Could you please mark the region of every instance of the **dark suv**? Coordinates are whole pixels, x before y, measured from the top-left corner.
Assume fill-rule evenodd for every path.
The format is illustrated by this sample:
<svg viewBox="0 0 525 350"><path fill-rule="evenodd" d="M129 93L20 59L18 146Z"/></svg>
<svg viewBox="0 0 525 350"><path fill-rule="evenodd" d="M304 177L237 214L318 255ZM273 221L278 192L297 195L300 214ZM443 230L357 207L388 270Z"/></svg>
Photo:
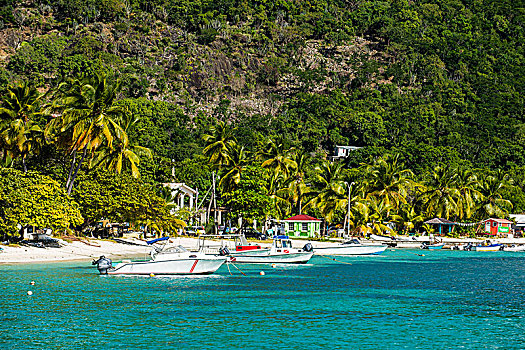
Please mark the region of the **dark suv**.
<svg viewBox="0 0 525 350"><path fill-rule="evenodd" d="M261 240L266 240L267 238L267 236L252 227L245 227L247 228L243 228L241 232L247 238L253 238Z"/></svg>

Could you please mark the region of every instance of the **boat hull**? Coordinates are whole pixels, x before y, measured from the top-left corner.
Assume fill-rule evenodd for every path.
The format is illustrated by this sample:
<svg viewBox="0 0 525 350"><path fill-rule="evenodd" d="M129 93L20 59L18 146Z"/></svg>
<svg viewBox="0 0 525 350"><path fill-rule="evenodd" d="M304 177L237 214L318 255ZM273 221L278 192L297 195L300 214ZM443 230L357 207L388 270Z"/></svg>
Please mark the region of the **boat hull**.
<svg viewBox="0 0 525 350"><path fill-rule="evenodd" d="M236 253L232 253L230 261L234 263L267 263L271 264L273 263L296 264L304 264L308 262L311 258L313 256L313 252L278 253L270 251L262 252L255 254L242 253L240 254Z"/></svg>
<svg viewBox="0 0 525 350"><path fill-rule="evenodd" d="M341 246L321 248L314 248L314 254L317 255L371 255L375 255L380 254L386 250L388 246L384 245L355 245L353 246L350 245L346 246Z"/></svg>
<svg viewBox="0 0 525 350"><path fill-rule="evenodd" d="M504 251L517 252L525 252L525 246L515 246L513 247L504 247L503 249Z"/></svg>
<svg viewBox="0 0 525 350"><path fill-rule="evenodd" d="M125 262L117 264L114 269L108 270L107 274L116 275L148 275L152 274L157 275L187 275L210 274L214 273L226 261L226 257L218 257L216 258L197 258L181 259L154 261L138 262Z"/></svg>
<svg viewBox="0 0 525 350"><path fill-rule="evenodd" d="M437 244L429 245L423 244L425 245L422 245L421 249L436 250L438 250L443 249L444 245L445 244Z"/></svg>
<svg viewBox="0 0 525 350"><path fill-rule="evenodd" d="M485 252L490 251L499 251L501 246L502 245L493 245L489 246L474 246L470 249L473 251L481 251Z"/></svg>

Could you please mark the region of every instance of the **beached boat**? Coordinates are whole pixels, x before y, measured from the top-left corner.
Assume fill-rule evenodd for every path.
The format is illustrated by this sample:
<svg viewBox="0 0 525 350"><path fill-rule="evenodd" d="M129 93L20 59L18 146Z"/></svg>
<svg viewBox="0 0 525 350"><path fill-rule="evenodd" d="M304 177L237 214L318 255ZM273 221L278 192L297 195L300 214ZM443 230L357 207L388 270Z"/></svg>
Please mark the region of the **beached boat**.
<svg viewBox="0 0 525 350"><path fill-rule="evenodd" d="M156 243L167 243L170 237L165 237L146 242L152 245L151 261L124 261L113 267L110 259L103 257L92 263L96 266L101 274L118 275L185 275L208 274L214 273L227 259L225 256L217 255L209 255L199 252L190 252L183 247L164 244L153 245Z"/></svg>
<svg viewBox="0 0 525 350"><path fill-rule="evenodd" d="M432 244L424 243L421 245L421 249L436 250L442 249L443 248L445 244L444 243L440 243Z"/></svg>
<svg viewBox="0 0 525 350"><path fill-rule="evenodd" d="M245 246L237 250L229 252L230 261L234 263L292 263L296 264L307 263L313 255L313 249L310 243L308 243L302 248L294 248L291 241L288 236L275 236L273 239L273 244L269 249L259 248L248 248Z"/></svg>
<svg viewBox="0 0 525 350"><path fill-rule="evenodd" d="M331 247L314 247L314 255L365 255L380 254L387 249L388 245L378 244L362 244L358 239L353 239Z"/></svg>

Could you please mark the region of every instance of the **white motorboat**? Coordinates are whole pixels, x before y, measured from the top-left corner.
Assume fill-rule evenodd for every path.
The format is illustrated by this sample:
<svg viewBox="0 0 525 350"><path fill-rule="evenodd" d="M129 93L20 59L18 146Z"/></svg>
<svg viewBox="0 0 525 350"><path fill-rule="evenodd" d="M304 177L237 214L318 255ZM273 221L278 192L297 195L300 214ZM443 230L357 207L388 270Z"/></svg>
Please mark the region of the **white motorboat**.
<svg viewBox="0 0 525 350"><path fill-rule="evenodd" d="M476 245L472 246L470 250L475 251L481 251L485 252L490 251L499 251L502 245L500 244L491 244L489 245Z"/></svg>
<svg viewBox="0 0 525 350"><path fill-rule="evenodd" d="M362 244L358 239L353 239L337 245L337 246L317 248L318 247L314 248L314 254L317 255L365 255L380 254L387 249L388 245L368 244Z"/></svg>
<svg viewBox="0 0 525 350"><path fill-rule="evenodd" d="M124 261L113 267L110 259L103 257L92 263L96 264L101 274L120 275L185 275L208 274L214 273L226 260L226 256L214 255L209 255L199 252L190 252L183 247L166 244L153 246L151 253L151 260L147 261ZM151 244L168 241L170 237L164 237L147 242Z"/></svg>
<svg viewBox="0 0 525 350"><path fill-rule="evenodd" d="M272 245L269 249L259 248L246 248L246 246L241 249L238 248L229 254L231 263L279 263L298 264L307 263L313 255L313 249L310 243L308 243L302 248L293 248L292 243L288 236L275 236ZM252 247L258 247L256 246L249 246Z"/></svg>
<svg viewBox="0 0 525 350"><path fill-rule="evenodd" d="M518 252L525 252L525 245L512 245L508 246L504 246L503 251Z"/></svg>

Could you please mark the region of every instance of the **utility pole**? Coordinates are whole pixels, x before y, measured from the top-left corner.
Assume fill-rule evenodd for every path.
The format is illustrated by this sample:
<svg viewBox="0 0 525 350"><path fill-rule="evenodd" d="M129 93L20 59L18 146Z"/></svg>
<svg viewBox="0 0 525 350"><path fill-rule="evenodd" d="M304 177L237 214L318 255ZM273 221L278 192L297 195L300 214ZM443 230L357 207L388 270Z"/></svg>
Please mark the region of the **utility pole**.
<svg viewBox="0 0 525 350"><path fill-rule="evenodd" d="M351 183L348 187L348 205L346 219L347 226L346 227L346 231L347 237L350 237L349 230L350 232L350 226L349 222L350 218L351 202L351 191L352 187L355 183L356 182L351 182Z"/></svg>
<svg viewBox="0 0 525 350"><path fill-rule="evenodd" d="M213 192L212 197L213 195L214 216L213 230L214 234L217 234L217 215L216 196L216 185L215 172L213 172L212 175Z"/></svg>

